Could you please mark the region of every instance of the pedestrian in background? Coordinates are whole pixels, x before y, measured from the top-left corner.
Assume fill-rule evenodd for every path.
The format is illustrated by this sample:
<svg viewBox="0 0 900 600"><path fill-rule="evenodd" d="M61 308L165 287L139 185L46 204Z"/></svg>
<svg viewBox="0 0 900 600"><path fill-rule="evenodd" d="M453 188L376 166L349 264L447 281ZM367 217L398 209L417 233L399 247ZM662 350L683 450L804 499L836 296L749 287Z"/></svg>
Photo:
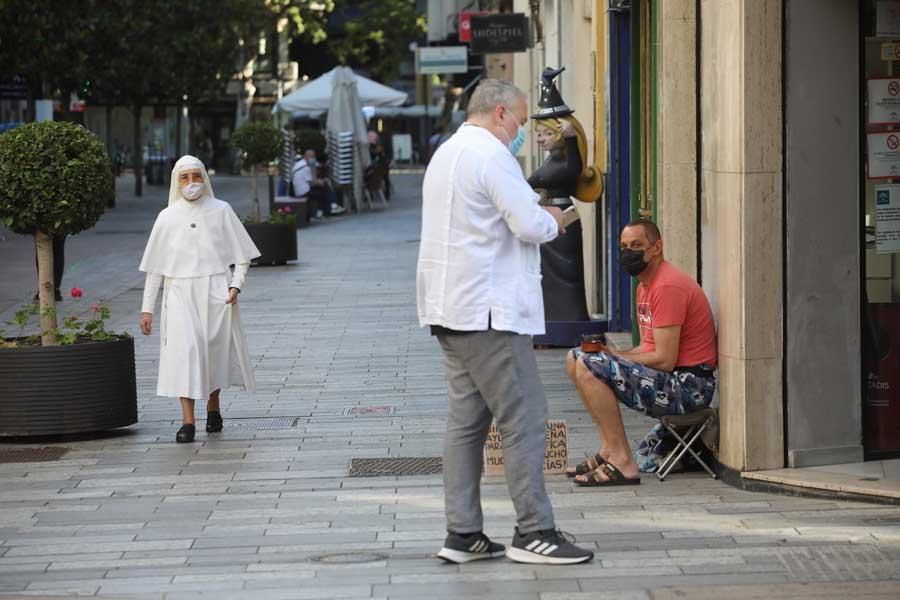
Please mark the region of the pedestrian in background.
<svg viewBox="0 0 900 600"><path fill-rule="evenodd" d="M468 120L435 152L424 177L421 243L417 269L417 300L420 325L429 326L443 349L449 399L443 466L445 501L448 535L438 557L457 564L505 555L518 563L571 564L592 560L593 552L575 546L556 530L551 503L545 488L543 472L548 409L532 345L532 336L545 331L541 284L539 245L564 233L562 211L555 207L541 208L514 155L522 145L528 113L524 92L507 82L487 78L477 87L468 105ZM480 491L484 443L493 418L503 439L504 474L516 513L517 524L509 550L484 535Z"/></svg>
<svg viewBox="0 0 900 600"><path fill-rule="evenodd" d="M196 400L207 400L207 433L222 432L223 426L220 405L220 390L234 384L242 384L249 392L255 388L255 382L238 309L238 299L251 260L261 255L228 202L215 198L208 174L202 162L193 156L183 156L176 163L171 176L169 203L156 219L140 265L140 270L147 273L139 326L144 335L151 334L154 309L161 282L163 290L160 336L160 361L157 391L158 396L180 397L184 423L175 436L178 443L192 442L195 436L194 407Z"/></svg>

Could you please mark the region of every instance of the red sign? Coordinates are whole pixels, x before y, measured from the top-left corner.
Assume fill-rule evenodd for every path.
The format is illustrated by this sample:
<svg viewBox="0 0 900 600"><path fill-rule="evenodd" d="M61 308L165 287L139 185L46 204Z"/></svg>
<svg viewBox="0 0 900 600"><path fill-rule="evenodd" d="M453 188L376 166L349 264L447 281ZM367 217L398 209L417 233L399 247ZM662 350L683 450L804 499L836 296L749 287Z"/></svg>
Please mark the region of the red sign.
<svg viewBox="0 0 900 600"><path fill-rule="evenodd" d="M465 11L459 13L459 42L471 42L471 17L474 15L483 15L489 13L483 12L471 12Z"/></svg>

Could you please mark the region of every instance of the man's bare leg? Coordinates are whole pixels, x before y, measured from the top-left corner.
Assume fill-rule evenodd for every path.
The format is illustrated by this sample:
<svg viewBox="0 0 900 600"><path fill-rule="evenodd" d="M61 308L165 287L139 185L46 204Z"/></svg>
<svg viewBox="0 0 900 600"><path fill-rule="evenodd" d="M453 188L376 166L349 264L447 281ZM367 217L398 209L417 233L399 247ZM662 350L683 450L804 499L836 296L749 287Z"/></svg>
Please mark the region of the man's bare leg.
<svg viewBox="0 0 900 600"><path fill-rule="evenodd" d="M639 478L639 469L633 458L626 436L618 402L612 390L603 382L597 379L584 363L580 360L575 363L575 376L576 386L589 413L598 427L605 453L600 455L613 465L627 478ZM587 476L577 476L575 481L588 482ZM601 481L609 478L600 470L598 474Z"/></svg>
<svg viewBox="0 0 900 600"><path fill-rule="evenodd" d="M608 460L609 451L604 444L603 436L600 435L601 427L596 416L591 409L591 406L586 399L579 386L576 367L576 362L581 362L580 358L576 358L572 352L567 353L566 370L569 377L575 386L579 396L586 410L597 428L599 443L599 448L598 453L604 460ZM566 470L571 473L575 473L575 469L573 467Z"/></svg>

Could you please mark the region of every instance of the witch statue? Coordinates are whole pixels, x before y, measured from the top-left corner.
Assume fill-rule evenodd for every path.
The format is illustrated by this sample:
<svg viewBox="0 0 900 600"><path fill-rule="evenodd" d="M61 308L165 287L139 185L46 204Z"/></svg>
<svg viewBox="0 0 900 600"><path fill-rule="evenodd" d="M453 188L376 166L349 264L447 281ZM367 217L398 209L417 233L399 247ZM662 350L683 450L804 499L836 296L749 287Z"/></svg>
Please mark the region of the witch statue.
<svg viewBox="0 0 900 600"><path fill-rule="evenodd" d="M566 67L555 69L548 67L543 70L539 110L531 117L535 122L535 133L538 144L548 155L544 163L528 179L529 184L541 195L541 203L565 210L573 205L572 197L583 202L596 202L602 194L602 175L588 161L587 141L583 128L561 97L554 80ZM576 221L567 227L567 232L553 241L541 245L541 260L542 284L547 335L537 342L549 345L572 345L585 330L577 323L590 321L586 301L581 222Z"/></svg>

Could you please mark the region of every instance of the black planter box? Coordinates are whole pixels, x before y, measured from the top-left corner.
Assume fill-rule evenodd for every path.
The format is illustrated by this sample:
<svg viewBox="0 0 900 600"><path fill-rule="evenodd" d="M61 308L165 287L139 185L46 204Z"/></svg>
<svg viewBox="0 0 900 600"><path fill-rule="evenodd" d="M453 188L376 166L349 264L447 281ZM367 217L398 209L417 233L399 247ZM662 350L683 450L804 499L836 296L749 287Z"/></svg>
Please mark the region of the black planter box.
<svg viewBox="0 0 900 600"><path fill-rule="evenodd" d="M137 409L134 346L133 338L126 337L114 340L63 346L0 348L0 438L41 435L60 435L96 432L128 426L137 422Z"/></svg>
<svg viewBox="0 0 900 600"><path fill-rule="evenodd" d="M265 265L284 265L288 261L298 259L297 240L297 234L294 223L280 224L260 223L256 224L246 224L245 226L251 238L261 253L260 257L252 261L252 266Z"/></svg>

